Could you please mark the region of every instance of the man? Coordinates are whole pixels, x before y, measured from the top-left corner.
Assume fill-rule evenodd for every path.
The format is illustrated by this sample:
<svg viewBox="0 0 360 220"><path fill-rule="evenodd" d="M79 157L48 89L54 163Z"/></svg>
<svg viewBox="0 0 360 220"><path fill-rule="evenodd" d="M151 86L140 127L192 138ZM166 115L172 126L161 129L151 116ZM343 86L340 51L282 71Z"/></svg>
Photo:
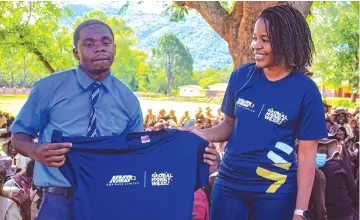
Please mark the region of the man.
<svg viewBox="0 0 360 220"><path fill-rule="evenodd" d="M74 32L74 44L73 53L79 64L77 68L61 72L42 79L35 83L27 101L18 115L11 128L13 145L18 152L35 160L34 179L35 185L41 188L44 194L37 220L50 219L59 219L64 220L73 219L73 191L68 181L57 169L65 163L65 155L71 147L71 143L51 143L51 136L54 129L60 130L65 136L87 136L91 137L98 136L117 135L122 133L137 132L143 131L143 118L139 102L135 95L121 82L110 73L110 67L114 60L116 49L114 42L114 35L109 25L97 20L88 20L79 25ZM214 155L204 154L204 161L213 165ZM33 143L33 139L38 135L39 137L38 144ZM213 153L214 149L207 148L207 152Z"/></svg>

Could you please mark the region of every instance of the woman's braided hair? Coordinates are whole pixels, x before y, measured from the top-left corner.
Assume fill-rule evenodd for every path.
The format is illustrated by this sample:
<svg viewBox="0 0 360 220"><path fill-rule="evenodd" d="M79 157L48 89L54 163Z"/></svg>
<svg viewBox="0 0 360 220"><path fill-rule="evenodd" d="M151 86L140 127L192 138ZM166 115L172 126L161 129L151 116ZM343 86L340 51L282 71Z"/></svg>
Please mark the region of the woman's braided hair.
<svg viewBox="0 0 360 220"><path fill-rule="evenodd" d="M288 5L281 5L279 6L269 7L262 12L259 18L262 18L266 24L267 32L273 52L273 59L278 66L285 58L286 65L293 68L298 71L304 71L307 66L311 66L312 60L312 55L315 51L309 27L305 19L299 11Z"/></svg>

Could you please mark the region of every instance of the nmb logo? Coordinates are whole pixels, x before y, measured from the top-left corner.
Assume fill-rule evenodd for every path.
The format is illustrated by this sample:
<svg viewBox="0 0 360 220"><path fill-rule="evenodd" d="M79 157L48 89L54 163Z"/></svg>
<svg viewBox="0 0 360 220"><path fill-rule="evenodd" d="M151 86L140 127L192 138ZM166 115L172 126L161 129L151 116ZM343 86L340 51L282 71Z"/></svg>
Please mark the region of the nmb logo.
<svg viewBox="0 0 360 220"><path fill-rule="evenodd" d="M130 175L115 175L117 176L113 176L110 182L109 183L109 184L120 183L128 183L132 181L136 181L136 176Z"/></svg>

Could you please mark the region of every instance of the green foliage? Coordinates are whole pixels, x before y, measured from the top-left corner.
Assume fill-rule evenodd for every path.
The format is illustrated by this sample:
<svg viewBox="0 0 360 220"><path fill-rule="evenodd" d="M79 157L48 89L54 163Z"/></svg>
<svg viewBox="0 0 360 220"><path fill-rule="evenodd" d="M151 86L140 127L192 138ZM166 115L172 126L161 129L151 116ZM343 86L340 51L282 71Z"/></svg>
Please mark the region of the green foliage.
<svg viewBox="0 0 360 220"><path fill-rule="evenodd" d="M357 103L352 102L348 99L326 99L325 97L324 101L325 99L327 103L333 106L337 106L350 108L354 108L357 104Z"/></svg>
<svg viewBox="0 0 360 220"><path fill-rule="evenodd" d="M64 33L70 32L65 28L59 28L58 23L62 16L68 16L72 14L71 10L67 8L62 12L62 9L51 2L18 1L14 2L9 1L7 2L0 2L0 58L8 62L0 62L0 73L1 77L0 82L1 85L20 86L29 86L41 76L46 75L72 65L73 61L70 59L72 51L71 43Z"/></svg>
<svg viewBox="0 0 360 220"><path fill-rule="evenodd" d="M314 2L311 9L311 13L307 18L309 24L311 29L316 51L314 62L311 68L315 73L315 76L319 76L325 85L332 87L336 87L343 83L347 83L356 88L358 86L359 46L359 2Z"/></svg>
<svg viewBox="0 0 360 220"><path fill-rule="evenodd" d="M185 17L188 13L190 9L188 7L184 6L179 6L174 2L173 2L168 5L163 13L164 15L169 16L170 20L175 22L184 21L185 19Z"/></svg>
<svg viewBox="0 0 360 220"><path fill-rule="evenodd" d="M196 84L198 83L201 87L205 88L209 86L210 85L217 83L227 83L229 79L230 75L230 68L221 70L219 70L212 68L210 68L205 71L195 71L193 77L192 81Z"/></svg>
<svg viewBox="0 0 360 220"><path fill-rule="evenodd" d="M175 35L171 34L165 34L158 40L157 47L152 49L151 65L155 72L159 72L159 70L165 70L165 73L161 71L161 74L165 75L165 79L167 79L167 94L170 95L172 87L177 87L191 82L192 73L193 69L193 61L192 56L188 49ZM157 79L161 86L162 84L159 79Z"/></svg>
<svg viewBox="0 0 360 220"><path fill-rule="evenodd" d="M231 13L233 10L234 6L236 2L237 1L220 1L221 6L229 13Z"/></svg>

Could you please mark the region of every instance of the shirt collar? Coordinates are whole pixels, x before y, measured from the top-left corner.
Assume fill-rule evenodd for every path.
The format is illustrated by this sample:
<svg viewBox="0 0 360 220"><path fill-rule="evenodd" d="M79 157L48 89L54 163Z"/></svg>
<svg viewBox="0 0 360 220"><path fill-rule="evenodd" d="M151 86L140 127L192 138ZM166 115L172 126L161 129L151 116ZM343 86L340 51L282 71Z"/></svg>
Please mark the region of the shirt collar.
<svg viewBox="0 0 360 220"><path fill-rule="evenodd" d="M84 89L86 89L94 82L96 81L92 79L92 78L88 76L88 74L84 72L82 68L79 65L76 69L76 76L77 80ZM101 81L101 82L107 90L110 90L111 88L111 82L112 74L110 73L105 79Z"/></svg>

